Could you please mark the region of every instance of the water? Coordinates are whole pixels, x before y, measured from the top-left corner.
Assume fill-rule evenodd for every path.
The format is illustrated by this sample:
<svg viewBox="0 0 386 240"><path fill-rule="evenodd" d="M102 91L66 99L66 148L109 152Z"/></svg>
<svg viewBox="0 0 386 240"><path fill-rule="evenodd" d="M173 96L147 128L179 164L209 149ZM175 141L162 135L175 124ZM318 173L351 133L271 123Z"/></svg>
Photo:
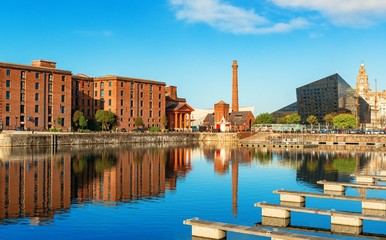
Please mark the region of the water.
<svg viewBox="0 0 386 240"><path fill-rule="evenodd" d="M351 150L321 150L317 149L290 151L264 149L260 150L230 146L170 146L152 145L131 145L116 147L105 147L85 146L75 149L62 148L55 151L48 148L3 148L0 155L0 239L192 239L190 226L182 225L183 220L195 217L202 219L250 226L261 223L261 209L253 206L255 202L280 203L279 196L271 192L280 189L323 193L323 187L315 183L320 179L345 182L354 181L350 174L375 174L386 169L386 154L374 151L358 152ZM325 199L307 198L307 207L361 212L360 202ZM292 213L291 226L330 229L329 217L312 214ZM386 234L386 222L364 221L364 233ZM266 238L230 233L227 239L264 239ZM366 196L386 198L386 191L369 190ZM362 193L357 190L350 188L346 191L347 195L358 196ZM350 239L355 238L333 234L333 238ZM331 237L331 235L312 232L307 233Z"/></svg>

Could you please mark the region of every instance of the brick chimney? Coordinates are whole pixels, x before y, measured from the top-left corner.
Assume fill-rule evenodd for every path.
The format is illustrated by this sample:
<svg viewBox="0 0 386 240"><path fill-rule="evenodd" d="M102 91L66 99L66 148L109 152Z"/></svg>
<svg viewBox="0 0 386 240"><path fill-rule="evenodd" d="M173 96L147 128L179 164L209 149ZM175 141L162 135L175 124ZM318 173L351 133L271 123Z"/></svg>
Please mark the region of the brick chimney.
<svg viewBox="0 0 386 240"><path fill-rule="evenodd" d="M235 61L234 59L232 67L233 69L232 86L232 112L237 112L239 111L238 96L238 67L236 59Z"/></svg>

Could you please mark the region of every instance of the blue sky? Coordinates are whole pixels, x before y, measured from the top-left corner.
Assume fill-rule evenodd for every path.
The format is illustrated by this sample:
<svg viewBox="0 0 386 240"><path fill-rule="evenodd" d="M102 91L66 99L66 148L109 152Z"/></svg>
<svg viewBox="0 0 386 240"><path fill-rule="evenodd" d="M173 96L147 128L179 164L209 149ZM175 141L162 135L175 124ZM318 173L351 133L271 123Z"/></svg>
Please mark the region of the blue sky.
<svg viewBox="0 0 386 240"><path fill-rule="evenodd" d="M213 108L213 104L221 100L231 103L232 60L237 59L239 66L239 106L255 106L255 114L274 111L296 101L296 88L337 72L353 87L360 64L364 61L373 90L376 78L379 91L386 88L386 1L379 0L219 0L54 0L29 1L31 0L2 1L0 19L2 23L0 61L30 65L31 60L42 59L56 61L58 68L94 76L110 74L161 81L178 87L178 96L186 98L193 108Z"/></svg>

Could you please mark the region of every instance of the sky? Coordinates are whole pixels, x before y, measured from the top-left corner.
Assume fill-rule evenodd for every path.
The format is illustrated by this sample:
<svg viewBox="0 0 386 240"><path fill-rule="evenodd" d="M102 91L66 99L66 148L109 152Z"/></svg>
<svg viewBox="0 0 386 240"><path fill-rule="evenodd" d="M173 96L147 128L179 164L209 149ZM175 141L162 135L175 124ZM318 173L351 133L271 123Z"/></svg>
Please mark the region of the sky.
<svg viewBox="0 0 386 240"><path fill-rule="evenodd" d="M8 1L2 0L1 5L0 62L5 62L30 65L32 60L44 59L57 62L57 68L70 71L74 74L82 73L92 76L115 75L159 81L177 87L178 96L186 99L193 108L208 109L221 100L231 104L232 82L232 60L238 61L239 107L255 106L255 115L275 111L296 101L296 88L338 72L354 88L360 64L364 63L369 76L370 86L374 91L376 79L378 91L386 89L386 0L380 0L174 0L16 0Z"/></svg>

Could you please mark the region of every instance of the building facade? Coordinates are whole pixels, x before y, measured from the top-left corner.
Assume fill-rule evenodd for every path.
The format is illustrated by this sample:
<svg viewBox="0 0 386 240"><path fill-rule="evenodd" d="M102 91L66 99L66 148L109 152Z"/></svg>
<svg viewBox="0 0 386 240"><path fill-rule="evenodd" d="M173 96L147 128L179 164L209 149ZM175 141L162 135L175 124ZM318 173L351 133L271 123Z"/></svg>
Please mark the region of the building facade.
<svg viewBox="0 0 386 240"><path fill-rule="evenodd" d="M0 130L21 130L46 131L52 128L68 131L72 131L72 112L81 111L87 120L95 120L95 115L98 110L109 110L116 115L115 125L120 129L131 130L135 128L135 119L141 117L145 128L158 127L162 129L167 121L173 128L190 129L190 113L195 110L187 104L185 99L176 97L177 87L166 88L166 82L110 75L99 77L93 77L82 74L73 75L71 71L57 69L54 61L36 60L30 65L26 65L7 63L0 63ZM175 94L170 94L172 88ZM176 107L171 106L177 103Z"/></svg>
<svg viewBox="0 0 386 240"><path fill-rule="evenodd" d="M386 90L380 91L377 90L376 79L375 82L375 88L374 92L370 87L370 84L368 75L365 68L365 65L362 63L360 66L357 76L356 83L356 91L359 96L362 97L369 106L368 110L368 114L371 116L369 121L361 121L360 123L364 128L371 129L384 129L386 126Z"/></svg>
<svg viewBox="0 0 386 240"><path fill-rule="evenodd" d="M324 122L323 118L326 114L333 113L351 113L355 115L361 123L368 122L370 119L368 108L368 104L360 96L356 96L355 91L339 74L334 74L298 88L296 89L298 109L298 114L300 115L302 122L306 122L307 116L313 115L317 117L319 122Z"/></svg>
<svg viewBox="0 0 386 240"><path fill-rule="evenodd" d="M53 127L67 130L71 130L71 90L72 74L70 71L62 70L56 68L56 62L37 60L32 62L32 66L7 63L0 63L0 129L43 130L47 130Z"/></svg>

